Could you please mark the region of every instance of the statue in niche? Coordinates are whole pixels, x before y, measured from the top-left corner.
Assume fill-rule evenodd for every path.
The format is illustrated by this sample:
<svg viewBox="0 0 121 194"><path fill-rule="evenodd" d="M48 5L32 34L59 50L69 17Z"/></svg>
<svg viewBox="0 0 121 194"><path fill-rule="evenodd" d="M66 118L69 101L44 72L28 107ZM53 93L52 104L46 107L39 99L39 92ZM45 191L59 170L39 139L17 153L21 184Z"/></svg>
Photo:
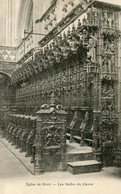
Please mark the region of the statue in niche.
<svg viewBox="0 0 121 194"><path fill-rule="evenodd" d="M77 117L78 112L76 110L75 112L73 118L70 124L70 128L69 126L70 130L70 142L74 141L73 140L73 136L72 131L78 119L78 115Z"/></svg>
<svg viewBox="0 0 121 194"><path fill-rule="evenodd" d="M109 16L108 19L109 27L112 27L113 23L113 19L112 16Z"/></svg>
<svg viewBox="0 0 121 194"><path fill-rule="evenodd" d="M84 145L85 137L84 132L85 134L85 130L89 122L89 113L90 112L86 111L84 118L80 126L80 130L81 136L80 146L83 146Z"/></svg>
<svg viewBox="0 0 121 194"><path fill-rule="evenodd" d="M88 50L87 55L87 61L90 62L90 61L94 63L96 62L96 51L97 39L95 37L91 36L89 39L89 41L87 47Z"/></svg>
<svg viewBox="0 0 121 194"><path fill-rule="evenodd" d="M108 13L104 12L103 20L103 24L105 27L109 26L109 22L108 19L107 14Z"/></svg>
<svg viewBox="0 0 121 194"><path fill-rule="evenodd" d="M109 46L110 42L106 39L104 43L104 52L108 52L109 48Z"/></svg>

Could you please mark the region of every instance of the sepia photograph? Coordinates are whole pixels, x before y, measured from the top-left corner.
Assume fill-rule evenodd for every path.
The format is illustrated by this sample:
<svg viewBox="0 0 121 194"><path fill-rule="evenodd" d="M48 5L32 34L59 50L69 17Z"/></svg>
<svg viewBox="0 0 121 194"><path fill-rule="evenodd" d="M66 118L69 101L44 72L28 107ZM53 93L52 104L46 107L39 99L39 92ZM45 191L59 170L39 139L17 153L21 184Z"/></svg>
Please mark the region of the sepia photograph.
<svg viewBox="0 0 121 194"><path fill-rule="evenodd" d="M121 0L14 0L0 0L0 98L0 194L68 194L121 194Z"/></svg>

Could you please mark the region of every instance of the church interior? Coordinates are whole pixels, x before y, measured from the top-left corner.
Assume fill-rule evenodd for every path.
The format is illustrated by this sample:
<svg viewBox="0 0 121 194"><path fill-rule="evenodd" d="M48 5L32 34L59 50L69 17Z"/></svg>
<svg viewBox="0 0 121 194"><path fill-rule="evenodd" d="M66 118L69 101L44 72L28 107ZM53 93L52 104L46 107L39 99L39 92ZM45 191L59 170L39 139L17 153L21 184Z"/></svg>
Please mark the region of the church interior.
<svg viewBox="0 0 121 194"><path fill-rule="evenodd" d="M1 23L0 42L0 134L2 139L8 146L13 147L24 161L26 160L26 166L31 170L34 175L42 174L47 172L66 171L74 175L86 173L99 172L105 167L121 167L121 1L112 2L111 0L10 0L1 0L0 25Z"/></svg>

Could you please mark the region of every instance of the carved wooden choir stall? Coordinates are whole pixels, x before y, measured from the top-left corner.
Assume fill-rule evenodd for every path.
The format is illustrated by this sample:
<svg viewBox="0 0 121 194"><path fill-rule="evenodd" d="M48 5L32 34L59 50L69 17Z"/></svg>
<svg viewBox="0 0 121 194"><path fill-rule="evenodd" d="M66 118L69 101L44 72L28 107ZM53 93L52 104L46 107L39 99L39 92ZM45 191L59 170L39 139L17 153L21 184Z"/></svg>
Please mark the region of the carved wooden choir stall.
<svg viewBox="0 0 121 194"><path fill-rule="evenodd" d="M45 171L56 170L65 170L67 164L65 163L67 140L71 144L78 143L80 147L87 145L93 147L93 154L96 159L101 161L104 166L112 165L115 158L114 154L117 148L118 140L118 85L119 43L120 39L119 18L120 8L117 6L94 1L83 0L68 14L39 42L40 49L35 49L31 52L31 56L30 60L24 60L13 73L11 84L15 92L15 100L11 108L11 113L15 109L14 113L11 114L10 122L7 129L7 139L21 149L21 151L26 151L26 156L31 156L34 163L35 174L41 173ZM54 95L54 99L57 103L51 102L52 93ZM82 14L82 19L79 18ZM71 23L73 24L66 28ZM74 21L77 22L75 26Z"/></svg>

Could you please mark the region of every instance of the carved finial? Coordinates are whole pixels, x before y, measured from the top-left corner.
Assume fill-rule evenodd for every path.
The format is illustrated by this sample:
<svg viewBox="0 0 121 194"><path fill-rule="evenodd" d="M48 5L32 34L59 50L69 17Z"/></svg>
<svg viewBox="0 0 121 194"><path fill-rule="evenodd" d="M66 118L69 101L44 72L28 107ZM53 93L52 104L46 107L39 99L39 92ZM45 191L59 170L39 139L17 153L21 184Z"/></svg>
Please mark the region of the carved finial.
<svg viewBox="0 0 121 194"><path fill-rule="evenodd" d="M50 44L49 47L50 51L52 48L52 44Z"/></svg>
<svg viewBox="0 0 121 194"><path fill-rule="evenodd" d="M82 24L81 25L81 21L82 20L78 19L78 29L80 29Z"/></svg>
<svg viewBox="0 0 121 194"><path fill-rule="evenodd" d="M84 17L82 20L83 25L86 25L87 24L87 20L85 16Z"/></svg>
<svg viewBox="0 0 121 194"><path fill-rule="evenodd" d="M75 25L73 23L72 30L72 34L74 34L76 30L75 29Z"/></svg>
<svg viewBox="0 0 121 194"><path fill-rule="evenodd" d="M56 105L56 101L54 91L51 95L50 103L50 107L55 107Z"/></svg>
<svg viewBox="0 0 121 194"><path fill-rule="evenodd" d="M63 36L63 38L66 39L66 33L64 31Z"/></svg>
<svg viewBox="0 0 121 194"><path fill-rule="evenodd" d="M62 110L62 105L58 104L56 107L57 110Z"/></svg>
<svg viewBox="0 0 121 194"><path fill-rule="evenodd" d="M49 46L48 43L46 49L49 50Z"/></svg>
<svg viewBox="0 0 121 194"><path fill-rule="evenodd" d="M62 40L62 35L61 33L59 37L58 35L58 39L60 43Z"/></svg>
<svg viewBox="0 0 121 194"><path fill-rule="evenodd" d="M41 107L41 109L48 109L48 105L47 104L43 104Z"/></svg>
<svg viewBox="0 0 121 194"><path fill-rule="evenodd" d="M67 32L67 36L70 36L70 27L69 27Z"/></svg>
<svg viewBox="0 0 121 194"><path fill-rule="evenodd" d="M71 4L69 5L74 6L74 2L71 0L70 0L68 4Z"/></svg>

